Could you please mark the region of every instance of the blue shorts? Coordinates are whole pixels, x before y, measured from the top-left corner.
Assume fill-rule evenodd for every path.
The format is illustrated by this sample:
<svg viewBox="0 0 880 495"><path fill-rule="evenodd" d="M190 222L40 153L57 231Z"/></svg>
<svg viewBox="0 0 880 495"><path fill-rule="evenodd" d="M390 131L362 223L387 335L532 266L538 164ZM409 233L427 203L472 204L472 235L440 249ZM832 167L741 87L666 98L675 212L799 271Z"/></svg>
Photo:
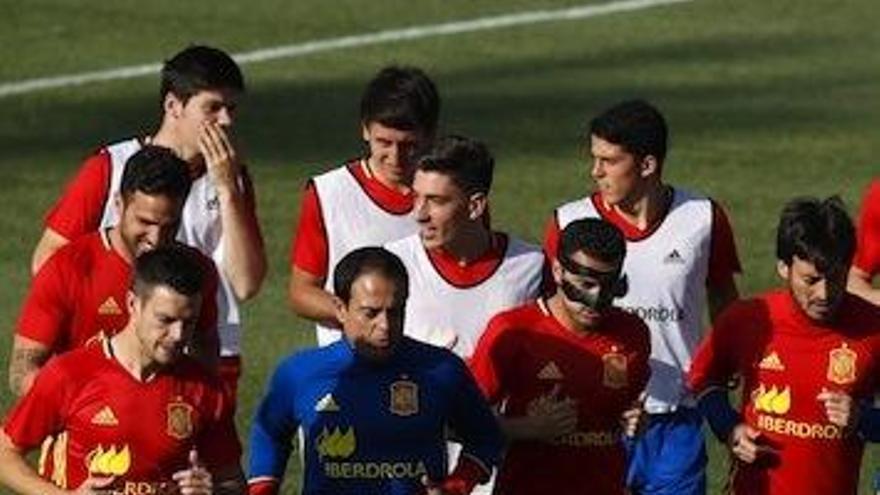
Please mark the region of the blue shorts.
<svg viewBox="0 0 880 495"><path fill-rule="evenodd" d="M650 415L647 428L640 436L627 444L628 461L627 476L627 483L633 494L644 495L704 495L706 491L706 472L707 458L702 428L702 417L697 410L689 408L679 408L675 413Z"/></svg>

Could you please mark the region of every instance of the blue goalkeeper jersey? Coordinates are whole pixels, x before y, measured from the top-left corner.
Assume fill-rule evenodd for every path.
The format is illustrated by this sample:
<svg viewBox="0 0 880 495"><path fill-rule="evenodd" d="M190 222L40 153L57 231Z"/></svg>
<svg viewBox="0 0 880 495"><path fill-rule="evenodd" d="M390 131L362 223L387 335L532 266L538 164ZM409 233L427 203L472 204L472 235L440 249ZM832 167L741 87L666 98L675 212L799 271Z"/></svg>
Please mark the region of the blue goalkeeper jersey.
<svg viewBox="0 0 880 495"><path fill-rule="evenodd" d="M421 491L421 478L426 475L433 480L442 480L447 473L446 427L453 431L463 446L462 454L490 469L498 463L503 441L496 421L462 360L449 351L404 337L392 357L383 363L372 363L358 356L345 338L327 347L304 351L286 359L277 368L255 417L250 436L249 477L252 482L268 479L281 481L299 426L304 432L304 471L302 492L306 494L412 494Z"/></svg>

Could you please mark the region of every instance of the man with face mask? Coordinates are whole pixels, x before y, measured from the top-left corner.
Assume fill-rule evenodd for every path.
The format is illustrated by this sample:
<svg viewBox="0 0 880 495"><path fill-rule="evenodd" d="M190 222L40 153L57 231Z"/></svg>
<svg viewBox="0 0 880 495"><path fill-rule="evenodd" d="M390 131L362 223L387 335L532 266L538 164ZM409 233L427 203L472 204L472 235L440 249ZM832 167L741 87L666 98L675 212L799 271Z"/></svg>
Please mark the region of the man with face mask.
<svg viewBox="0 0 880 495"><path fill-rule="evenodd" d="M112 336L126 325L129 316L125 302L134 258L163 245L174 244L184 202L190 189L191 182L186 164L168 149L147 145L130 157L121 179L120 192L113 200L120 222L114 227L85 235L62 247L38 271L26 296L16 327L9 365L9 383L14 394L21 395L27 391L37 372L50 356L79 347L98 336ZM201 359L213 367L217 358L216 298L205 296L196 334ZM198 255L212 275L205 287L206 295L216 290L218 282L213 262L205 256Z"/></svg>
<svg viewBox="0 0 880 495"><path fill-rule="evenodd" d="M718 317L709 336L697 352L689 376L689 386L699 397L699 406L717 437L731 449L733 466L731 483L733 493L755 495L799 493L856 494L864 439L878 440L877 411L867 407L880 385L876 368L880 362L880 310L864 300L846 292L847 275L856 246L854 228L841 201L834 197L824 200L809 198L790 201L782 212L777 233L777 270L785 288L751 299L734 303ZM728 392L734 377L742 384L742 408L736 412L728 401Z"/></svg>
<svg viewBox="0 0 880 495"><path fill-rule="evenodd" d="M407 272L399 258L382 248L368 247L354 250L341 259L333 273L338 319L343 325L343 338L328 346L301 352L283 361L276 370L254 420L250 440L250 495L277 494L298 428L302 427L304 468L302 490L303 494L366 494L407 495L425 493L429 495L466 495L477 483L487 480L500 455L502 438L496 422L463 362L448 350L422 343L403 335L404 312L409 293ZM464 447L451 474L447 474L445 431L447 425L460 434Z"/></svg>
<svg viewBox="0 0 880 495"><path fill-rule="evenodd" d="M620 275L627 245L617 227L599 219L584 219L570 223L562 232L552 271L558 289L552 297L536 301L500 314L493 318L481 338L470 364L479 385L492 404L505 404L501 413L501 425L510 442L496 481L496 492L515 495L544 493L565 494L624 494L625 460L620 418L637 401L647 382L649 374L650 336L648 328L638 317L611 306L613 299L626 291L626 280Z"/></svg>

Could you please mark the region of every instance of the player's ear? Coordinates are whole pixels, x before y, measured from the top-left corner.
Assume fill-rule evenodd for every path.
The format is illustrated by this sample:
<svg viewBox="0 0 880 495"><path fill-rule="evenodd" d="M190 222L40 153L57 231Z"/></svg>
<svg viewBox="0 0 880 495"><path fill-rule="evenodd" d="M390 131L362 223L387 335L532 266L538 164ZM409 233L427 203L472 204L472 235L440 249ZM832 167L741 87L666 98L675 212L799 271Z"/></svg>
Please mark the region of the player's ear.
<svg viewBox="0 0 880 495"><path fill-rule="evenodd" d="M122 220L121 219L123 215L124 204L124 200L121 193L118 192L114 194L113 201L113 206L115 210L118 219Z"/></svg>
<svg viewBox="0 0 880 495"><path fill-rule="evenodd" d="M361 126L362 128L362 137L365 142L368 142L370 139L370 132L369 127L367 122L362 122Z"/></svg>
<svg viewBox="0 0 880 495"><path fill-rule="evenodd" d="M347 318L347 308L344 302L337 296L332 297L335 310L336 320L343 324Z"/></svg>
<svg viewBox="0 0 880 495"><path fill-rule="evenodd" d="M562 282L562 267L558 259L553 259L551 263L551 270L554 282L557 287L561 286Z"/></svg>
<svg viewBox="0 0 880 495"><path fill-rule="evenodd" d="M781 260L777 260L777 272L780 278L784 280L788 280L790 273L790 267L785 261Z"/></svg>
<svg viewBox="0 0 880 495"><path fill-rule="evenodd" d="M174 118L180 118L184 106L182 100L175 95L170 90L165 96L163 103L163 110L166 116Z"/></svg>
<svg viewBox="0 0 880 495"><path fill-rule="evenodd" d="M654 155L647 155L642 158L640 165L640 173L643 178L646 178L650 176L659 172L659 163L657 159Z"/></svg>
<svg viewBox="0 0 880 495"><path fill-rule="evenodd" d="M133 290L128 290L126 293L126 306L128 310L129 316L134 315L138 308L138 298L136 294L135 294Z"/></svg>
<svg viewBox="0 0 880 495"><path fill-rule="evenodd" d="M480 192L469 195L471 196L468 199L469 218L472 220L476 220L482 218L485 213L488 209L488 197L486 193Z"/></svg>

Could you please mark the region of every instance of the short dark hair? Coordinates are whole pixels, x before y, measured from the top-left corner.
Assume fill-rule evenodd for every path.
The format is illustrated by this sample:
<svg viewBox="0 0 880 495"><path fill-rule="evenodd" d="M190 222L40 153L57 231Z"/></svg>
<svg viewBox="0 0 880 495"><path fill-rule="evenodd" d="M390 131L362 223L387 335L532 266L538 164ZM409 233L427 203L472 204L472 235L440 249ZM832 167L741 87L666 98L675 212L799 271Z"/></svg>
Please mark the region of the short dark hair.
<svg viewBox="0 0 880 495"><path fill-rule="evenodd" d="M481 193L489 193L493 181L494 165L494 158L484 143L469 138L456 135L449 135L438 139L427 154L420 158L417 165L417 170L428 172L437 172L449 176L457 186L461 188L466 194Z"/></svg>
<svg viewBox="0 0 880 495"><path fill-rule="evenodd" d="M578 252L583 252L602 261L619 265L623 263L627 250L625 238L620 230L608 221L595 218L587 218L574 221L566 226L562 231L556 255L558 259L565 261L570 260L572 255Z"/></svg>
<svg viewBox="0 0 880 495"><path fill-rule="evenodd" d="M855 228L841 199L836 195L823 200L813 197L796 198L788 202L782 211L777 231L777 258L790 266L794 256L814 264L819 272L825 273L830 270L848 269L854 255L856 247Z"/></svg>
<svg viewBox="0 0 880 495"><path fill-rule="evenodd" d="M189 297L201 294L206 276L206 270L204 264L198 257L194 249L178 244L173 244L168 246L159 247L138 256L135 261L132 282L132 290L139 297L143 298L149 295L154 288L161 286L169 287L179 294Z"/></svg>
<svg viewBox="0 0 880 495"><path fill-rule="evenodd" d="M185 103L193 96L200 91L208 90L229 89L243 92L245 88L244 78L238 65L228 54L219 49L207 46L197 45L191 45L165 62L161 71L160 96L160 106L170 92Z"/></svg>
<svg viewBox="0 0 880 495"><path fill-rule="evenodd" d="M136 192L148 195L163 195L173 199L185 201L191 186L191 179L188 164L175 155L170 149L158 146L146 145L128 159L121 180L120 193L124 200Z"/></svg>
<svg viewBox="0 0 880 495"><path fill-rule="evenodd" d="M384 248L372 246L357 249L344 256L335 267L333 277L333 286L335 295L348 305L351 297L351 287L360 276L370 273L377 273L391 280L395 286L395 296L401 301L405 301L409 295L408 275L406 269L399 257Z"/></svg>
<svg viewBox="0 0 880 495"><path fill-rule="evenodd" d="M637 159L641 159L649 155L654 156L660 165L664 162L667 152L668 128L665 119L658 109L640 98L619 103L606 110L591 120L587 140L593 135L611 143L622 147L629 153L633 154Z"/></svg>
<svg viewBox="0 0 880 495"><path fill-rule="evenodd" d="M440 98L436 87L429 77L420 69L413 67L388 66L380 70L366 86L361 99L361 122L365 125L375 122L391 128L408 131L418 131L432 136L436 130L439 118Z"/></svg>

